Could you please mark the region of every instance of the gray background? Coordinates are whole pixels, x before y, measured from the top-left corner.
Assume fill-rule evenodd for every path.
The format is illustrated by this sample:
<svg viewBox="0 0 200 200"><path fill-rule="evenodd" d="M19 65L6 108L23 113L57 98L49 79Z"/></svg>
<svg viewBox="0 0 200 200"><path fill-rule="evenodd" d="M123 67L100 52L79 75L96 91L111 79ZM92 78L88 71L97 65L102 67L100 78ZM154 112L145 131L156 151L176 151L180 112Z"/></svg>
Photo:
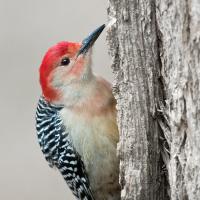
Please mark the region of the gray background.
<svg viewBox="0 0 200 200"><path fill-rule="evenodd" d="M81 1L59 0L20 0L16 1L6 0L0 0L0 96L0 111L1 109L0 122L1 127L0 136L0 200L59 200L74 199L65 183L59 173L49 167L40 151L35 130L35 109L40 93L40 88L38 80L38 68L45 51L52 45L62 40L75 41L80 41L91 31L103 23L107 21L106 11L107 5L107 0L87 0ZM93 52L95 72L102 75L111 80L111 71L109 67L109 61L105 39L105 31L99 39L96 44Z"/></svg>

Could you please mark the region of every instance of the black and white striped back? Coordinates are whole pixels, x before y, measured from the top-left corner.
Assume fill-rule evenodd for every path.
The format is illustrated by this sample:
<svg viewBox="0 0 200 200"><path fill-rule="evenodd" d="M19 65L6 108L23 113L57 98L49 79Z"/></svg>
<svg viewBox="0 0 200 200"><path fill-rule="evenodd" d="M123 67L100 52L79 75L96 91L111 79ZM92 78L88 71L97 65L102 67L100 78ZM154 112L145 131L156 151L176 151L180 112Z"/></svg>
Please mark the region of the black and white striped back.
<svg viewBox="0 0 200 200"><path fill-rule="evenodd" d="M69 134L64 126L61 118L58 112L64 107L62 106L54 105L46 101L44 97L41 97L38 103L36 115L36 126L38 138L41 149L44 154L46 159L49 163L51 167L53 166L57 167L63 176L68 185L77 199L84 200L92 200L94 199L91 192L88 178L85 169L84 165L79 155L74 148L71 140Z"/></svg>

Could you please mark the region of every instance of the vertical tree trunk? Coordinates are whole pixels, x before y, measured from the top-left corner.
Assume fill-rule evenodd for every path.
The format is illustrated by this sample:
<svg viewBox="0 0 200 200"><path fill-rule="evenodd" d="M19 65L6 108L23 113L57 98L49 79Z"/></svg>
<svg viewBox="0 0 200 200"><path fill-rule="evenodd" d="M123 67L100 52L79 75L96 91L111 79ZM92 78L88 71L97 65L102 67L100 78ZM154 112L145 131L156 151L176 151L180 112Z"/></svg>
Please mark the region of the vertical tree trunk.
<svg viewBox="0 0 200 200"><path fill-rule="evenodd" d="M157 21L160 40L159 39L160 54L162 65L162 74L165 86L167 105L167 115L169 115L169 119L171 130L170 138L171 158L168 169L169 169L169 177L171 189L171 199L190 200L200 200L200 0L164 0L166 1L159 0L157 3Z"/></svg>
<svg viewBox="0 0 200 200"><path fill-rule="evenodd" d="M180 200L195 199L200 199L200 89L199 85L200 73L200 0L179 0L175 1L171 0L142 0L138 1L134 0L109 0L108 16L118 19L108 32L108 41L112 58L112 68L115 75L114 94L117 100L118 116L118 122L120 133L120 139L118 151L120 159L120 181L122 188L122 200L147 200L180 199Z"/></svg>
<svg viewBox="0 0 200 200"><path fill-rule="evenodd" d="M160 155L159 141L160 131L156 118L158 101L163 99L162 86L160 82L160 64L156 28L156 20L155 5L153 0L143 0L139 1L129 0L110 0L110 6L108 10L109 16L116 18L117 22L112 27L108 34L108 39L110 47L110 52L113 59L113 69L115 76L114 94L117 100L118 106L118 121L120 133L119 153L120 159L120 181L122 188L122 199L127 200L131 199L146 200L157 200L168 199L166 188L166 178L161 169L163 165Z"/></svg>

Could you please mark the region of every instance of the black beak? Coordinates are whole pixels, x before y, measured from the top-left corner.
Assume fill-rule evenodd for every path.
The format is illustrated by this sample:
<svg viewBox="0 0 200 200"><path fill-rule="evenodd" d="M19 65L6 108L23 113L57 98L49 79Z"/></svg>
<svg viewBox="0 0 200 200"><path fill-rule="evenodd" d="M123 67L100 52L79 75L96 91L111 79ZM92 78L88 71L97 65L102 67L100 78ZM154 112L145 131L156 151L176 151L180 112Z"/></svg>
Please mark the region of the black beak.
<svg viewBox="0 0 200 200"><path fill-rule="evenodd" d="M105 27L105 24L102 25L95 30L86 38L82 41L82 44L79 51L77 55L77 58L80 54L84 54L88 52L87 51L91 48L89 47L92 47L94 43L97 39Z"/></svg>

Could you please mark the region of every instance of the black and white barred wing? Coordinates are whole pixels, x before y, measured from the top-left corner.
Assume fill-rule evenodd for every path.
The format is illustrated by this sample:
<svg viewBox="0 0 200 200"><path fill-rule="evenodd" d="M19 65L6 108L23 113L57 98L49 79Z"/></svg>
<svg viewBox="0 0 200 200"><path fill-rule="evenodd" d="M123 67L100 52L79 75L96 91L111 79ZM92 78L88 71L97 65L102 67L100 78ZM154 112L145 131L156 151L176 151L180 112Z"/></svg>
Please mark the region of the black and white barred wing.
<svg viewBox="0 0 200 200"><path fill-rule="evenodd" d="M49 103L42 97L41 97L38 104L36 115L36 125L38 136L39 143L42 151L44 154L47 161L49 162L50 166L54 166L58 168L70 188L77 199L84 200L94 200L90 187L89 181L86 173L85 168L80 156L75 150L72 144L68 133L63 125L62 120L59 115L59 111L64 107L60 106L56 106Z"/></svg>

